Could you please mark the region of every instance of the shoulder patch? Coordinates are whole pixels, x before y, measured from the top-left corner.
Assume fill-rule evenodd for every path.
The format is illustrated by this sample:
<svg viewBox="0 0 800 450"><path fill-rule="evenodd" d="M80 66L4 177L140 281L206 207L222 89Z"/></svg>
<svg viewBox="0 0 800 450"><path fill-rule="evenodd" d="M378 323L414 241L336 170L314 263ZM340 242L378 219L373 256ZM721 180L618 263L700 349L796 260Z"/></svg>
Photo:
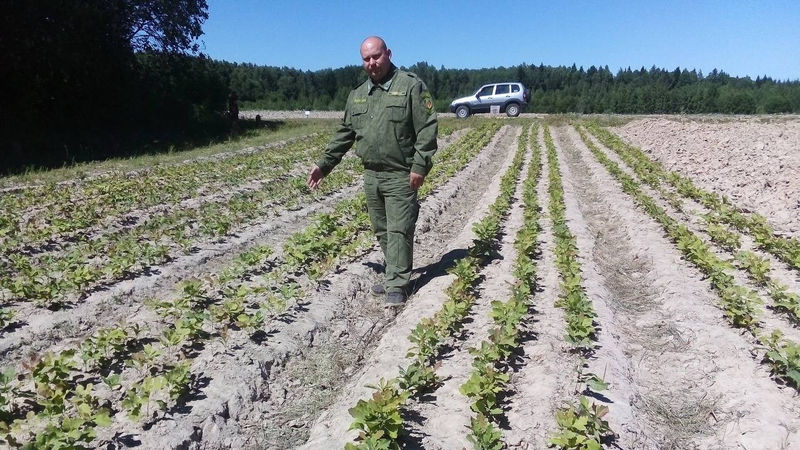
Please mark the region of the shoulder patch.
<svg viewBox="0 0 800 450"><path fill-rule="evenodd" d="M421 96L422 101L425 107L428 114L430 114L434 112L434 106L431 94L427 91L424 91Z"/></svg>

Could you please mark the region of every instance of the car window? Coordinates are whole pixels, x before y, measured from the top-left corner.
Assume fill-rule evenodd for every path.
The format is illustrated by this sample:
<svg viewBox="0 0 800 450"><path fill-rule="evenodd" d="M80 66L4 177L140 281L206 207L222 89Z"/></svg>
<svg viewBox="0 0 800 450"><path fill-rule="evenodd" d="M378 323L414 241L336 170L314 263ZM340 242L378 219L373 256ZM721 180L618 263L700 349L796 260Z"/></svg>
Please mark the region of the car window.
<svg viewBox="0 0 800 450"><path fill-rule="evenodd" d="M507 84L499 84L501 85L497 85L495 94L506 94L510 92L510 86Z"/></svg>
<svg viewBox="0 0 800 450"><path fill-rule="evenodd" d="M513 84L515 85L511 85L511 91L515 93L520 91L520 89L519 85Z"/></svg>
<svg viewBox="0 0 800 450"><path fill-rule="evenodd" d="M478 94L479 96L483 96L492 95L493 93L494 86L493 85L489 85L482 88Z"/></svg>

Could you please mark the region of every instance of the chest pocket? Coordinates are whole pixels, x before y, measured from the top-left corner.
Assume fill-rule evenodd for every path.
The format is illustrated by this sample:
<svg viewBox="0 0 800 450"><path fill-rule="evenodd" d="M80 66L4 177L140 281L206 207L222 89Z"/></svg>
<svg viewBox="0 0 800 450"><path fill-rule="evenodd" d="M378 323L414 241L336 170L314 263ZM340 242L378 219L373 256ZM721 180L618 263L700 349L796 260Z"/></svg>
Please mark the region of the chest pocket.
<svg viewBox="0 0 800 450"><path fill-rule="evenodd" d="M363 103L353 103L350 109L350 117L351 123L354 129L361 129L365 123L365 119L368 108L368 104L365 102Z"/></svg>
<svg viewBox="0 0 800 450"><path fill-rule="evenodd" d="M394 122L402 122L406 116L406 99L405 95L397 95L399 96L390 95L385 98L385 103L387 110L387 117Z"/></svg>

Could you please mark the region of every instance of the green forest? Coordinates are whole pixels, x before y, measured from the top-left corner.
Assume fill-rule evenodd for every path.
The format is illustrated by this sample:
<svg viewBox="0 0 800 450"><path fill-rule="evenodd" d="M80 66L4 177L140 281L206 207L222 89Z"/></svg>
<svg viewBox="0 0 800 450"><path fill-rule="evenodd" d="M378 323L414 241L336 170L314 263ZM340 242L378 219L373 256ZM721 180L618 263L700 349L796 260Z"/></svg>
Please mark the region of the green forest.
<svg viewBox="0 0 800 450"><path fill-rule="evenodd" d="M800 112L800 81L780 82L766 76L755 79L733 77L716 69L705 75L695 70L677 68L670 70L653 67L634 70L628 68L614 73L607 67L570 67L521 64L517 66L475 69L457 69L437 68L426 62L420 62L404 69L415 72L426 82L440 112L449 112L449 104L455 98L474 93L481 84L500 81L519 81L532 90L532 99L527 111L539 113L609 113L642 114L656 113L677 114L709 113L742 114ZM237 92L245 107L264 109L297 109L342 110L350 89L365 79L360 65L311 72L292 69L221 62L214 62L230 89Z"/></svg>
<svg viewBox="0 0 800 450"><path fill-rule="evenodd" d="M348 91L366 79L360 65L314 71L217 61L197 52L208 10L205 0L29 0L8 3L0 20L0 54L5 56L0 72L6 88L0 104L0 173L13 173L29 167L53 167L75 162L171 150L228 138L231 127L226 115L228 94L237 92L241 109L310 110L342 110ZM450 69L421 61L405 68L417 73L428 84L438 111L447 112L451 99L473 93L481 84L494 81L522 81L533 93L528 113L657 113L680 114L703 113L744 114L800 113L800 80L775 80L766 75L755 79L734 77L716 69L706 75L693 69L629 68L613 72L607 67L572 67L523 64L511 67Z"/></svg>

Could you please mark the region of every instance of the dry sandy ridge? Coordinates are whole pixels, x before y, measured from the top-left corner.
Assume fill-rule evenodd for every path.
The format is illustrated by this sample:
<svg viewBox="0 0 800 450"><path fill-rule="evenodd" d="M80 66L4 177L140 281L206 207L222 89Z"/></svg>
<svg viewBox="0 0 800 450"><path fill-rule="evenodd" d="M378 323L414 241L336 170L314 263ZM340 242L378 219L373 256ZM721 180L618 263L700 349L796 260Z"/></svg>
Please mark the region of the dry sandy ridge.
<svg viewBox="0 0 800 450"><path fill-rule="evenodd" d="M772 116L690 117L648 117L635 119L614 130L621 138L643 150L671 171L676 171L693 179L700 187L728 196L738 205L759 213L779 232L800 238L800 118L796 116Z"/></svg>

